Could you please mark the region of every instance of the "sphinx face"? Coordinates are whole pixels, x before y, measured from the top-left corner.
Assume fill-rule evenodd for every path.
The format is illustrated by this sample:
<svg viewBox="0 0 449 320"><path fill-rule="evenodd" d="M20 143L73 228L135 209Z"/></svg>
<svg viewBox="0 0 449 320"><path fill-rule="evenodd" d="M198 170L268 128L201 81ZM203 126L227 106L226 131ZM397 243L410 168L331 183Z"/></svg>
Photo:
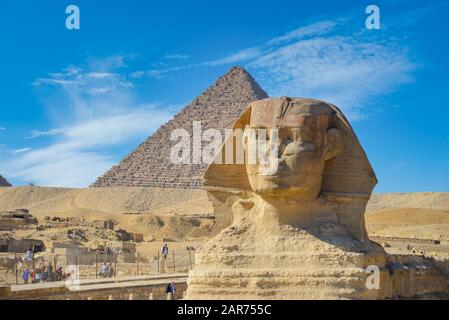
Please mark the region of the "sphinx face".
<svg viewBox="0 0 449 320"><path fill-rule="evenodd" d="M251 130L255 132L265 129L267 137L267 144L272 146L265 149L265 161L257 161L255 165L247 163L246 167L250 185L255 192L264 195L273 194L291 196L296 199L311 200L317 198L320 193L325 162L329 159L330 153L335 154L334 150L330 150L334 144L330 142L329 128L332 122L332 115L328 113L313 114L308 110L291 106L287 109L283 106L273 106L266 108L256 106L252 111L250 125L246 127L246 131ZM249 143L255 143L247 140L244 144L246 151L250 149Z"/></svg>

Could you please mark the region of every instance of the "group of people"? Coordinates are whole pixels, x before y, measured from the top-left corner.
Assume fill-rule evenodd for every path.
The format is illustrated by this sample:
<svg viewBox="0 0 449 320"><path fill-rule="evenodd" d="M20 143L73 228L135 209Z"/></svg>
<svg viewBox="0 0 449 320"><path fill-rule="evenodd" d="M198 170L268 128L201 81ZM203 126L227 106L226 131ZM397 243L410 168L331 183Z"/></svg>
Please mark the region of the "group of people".
<svg viewBox="0 0 449 320"><path fill-rule="evenodd" d="M62 266L56 268L50 263L46 264L39 262L37 267L34 267L35 260L34 257L34 250L30 248L25 254L22 259L23 263L20 264L19 268L23 265L25 269L22 274L23 284L31 284L44 283L56 281L62 281L68 278L69 274L64 273ZM33 267L29 267L32 263Z"/></svg>
<svg viewBox="0 0 449 320"><path fill-rule="evenodd" d="M55 271L51 263L50 263L46 265L33 268L26 268L23 273L22 277L24 284L30 284L44 283L63 280L65 277L63 273L62 267L58 267Z"/></svg>
<svg viewBox="0 0 449 320"><path fill-rule="evenodd" d="M106 278L110 278L115 276L115 271L113 266L112 263L107 263L109 264L103 263L100 268L99 273L100 276Z"/></svg>
<svg viewBox="0 0 449 320"><path fill-rule="evenodd" d="M29 284L44 283L48 282L65 280L67 276L63 271L62 267L58 267L55 271L53 265L50 263L46 265L41 265L35 268L28 267L23 271L22 277L24 284ZM99 276L106 278L110 278L115 276L115 271L112 263L103 263L100 268L99 273L98 271ZM30 263L34 261L34 254L32 249L28 249L22 260L26 263ZM165 243L161 249L161 254L166 260L169 252L168 245ZM166 288L167 293L171 292L174 296L176 289L174 283L170 283Z"/></svg>

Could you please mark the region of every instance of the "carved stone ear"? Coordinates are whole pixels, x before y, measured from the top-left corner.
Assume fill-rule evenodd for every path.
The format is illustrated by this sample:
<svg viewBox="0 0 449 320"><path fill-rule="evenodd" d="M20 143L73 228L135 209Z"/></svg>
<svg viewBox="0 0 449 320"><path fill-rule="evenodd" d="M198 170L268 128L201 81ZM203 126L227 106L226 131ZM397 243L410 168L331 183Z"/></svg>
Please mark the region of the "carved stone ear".
<svg viewBox="0 0 449 320"><path fill-rule="evenodd" d="M333 128L328 130L326 135L325 148L325 160L330 160L336 157L342 152L343 148L343 135L341 131L341 130Z"/></svg>

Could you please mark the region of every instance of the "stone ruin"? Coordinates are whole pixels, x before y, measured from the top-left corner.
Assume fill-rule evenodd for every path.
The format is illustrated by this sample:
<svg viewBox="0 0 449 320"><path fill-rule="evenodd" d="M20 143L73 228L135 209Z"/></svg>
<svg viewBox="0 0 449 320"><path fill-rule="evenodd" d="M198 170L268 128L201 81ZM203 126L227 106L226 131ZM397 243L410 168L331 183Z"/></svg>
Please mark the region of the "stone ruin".
<svg viewBox="0 0 449 320"><path fill-rule="evenodd" d="M11 187L11 184L4 178L0 175L0 187Z"/></svg>
<svg viewBox="0 0 449 320"><path fill-rule="evenodd" d="M44 241L36 239L16 239L16 238L0 236L0 253L25 253L28 249L32 249L35 253L40 252L44 252L46 249Z"/></svg>
<svg viewBox="0 0 449 320"><path fill-rule="evenodd" d="M19 229L23 229L36 228L38 224L37 218L30 214L27 209L18 209L14 210L0 212L0 231L10 231Z"/></svg>
<svg viewBox="0 0 449 320"><path fill-rule="evenodd" d="M282 98L252 102L236 123L233 129L242 129L245 133L251 129L262 128L279 130L277 137L272 134L268 139L278 146L278 153L268 156L268 163L251 164L247 161L249 146L244 134L240 142L245 153L245 163L229 165L213 163L205 173L205 187L212 202L222 230L213 238L201 246L197 252L195 268L189 273L187 299L290 299L368 299L448 297L447 277L436 265L415 257L405 261L393 256L388 256L383 247L369 239L365 226L364 215L367 203L377 182L376 177L366 155L348 121L336 106L315 99ZM219 157L226 156L226 142Z"/></svg>
<svg viewBox="0 0 449 320"><path fill-rule="evenodd" d="M171 147L177 142L170 141L171 132L176 129L185 129L192 134L192 121L201 121L203 131L211 128L224 130L231 127L250 102L265 98L267 95L245 69L234 67L201 95L179 113L170 121L161 127L135 150L123 159L119 165L115 166L95 182L91 187L113 187L117 186L136 187L156 187L188 189L193 188L201 188L203 176L207 168L206 164L174 165L170 160Z"/></svg>

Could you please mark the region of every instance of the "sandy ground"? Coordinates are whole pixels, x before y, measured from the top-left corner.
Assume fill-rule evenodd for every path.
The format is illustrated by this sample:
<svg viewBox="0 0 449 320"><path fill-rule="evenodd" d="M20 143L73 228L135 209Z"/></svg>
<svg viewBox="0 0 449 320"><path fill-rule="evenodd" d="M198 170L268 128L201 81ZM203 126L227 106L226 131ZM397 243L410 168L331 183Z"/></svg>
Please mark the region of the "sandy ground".
<svg viewBox="0 0 449 320"><path fill-rule="evenodd" d="M139 213L188 215L207 214L212 214L213 210L204 191L200 190L190 190L147 188L100 188L78 189L32 187L17 187L15 188L0 188L0 210L23 208L29 209L33 214L39 218L52 215L57 215L61 217L87 217L119 214L126 213Z"/></svg>
<svg viewBox="0 0 449 320"><path fill-rule="evenodd" d="M379 236L408 238L431 239L440 240L449 242L449 210L424 209L418 208L395 208L393 209L387 209L377 212L373 212L366 214L366 223L369 234Z"/></svg>
<svg viewBox="0 0 449 320"><path fill-rule="evenodd" d="M67 239L68 230L76 228L83 229L88 239L85 246L94 246L104 241L116 239L116 233L101 229L101 221L113 220L117 227L133 233L142 233L147 242L139 246L142 252L156 252L161 243L161 239L178 240L176 246L185 247L191 241L200 242L208 238L214 222L211 216L213 210L205 192L200 190L190 190L147 188L111 188L77 189L31 187L17 187L15 188L0 188L0 211L21 208L26 208L42 222L45 217L67 217L73 219L68 225L60 228L49 228L42 231L32 230L16 231L12 236L42 239L49 242ZM369 234L373 236L427 239L436 239L449 242L449 193L400 193L396 194L374 194L367 208L366 221Z"/></svg>
<svg viewBox="0 0 449 320"><path fill-rule="evenodd" d="M367 206L367 213L381 211L385 209L398 208L418 208L442 210L449 211L449 193L433 193L423 192L421 193L387 193L373 194Z"/></svg>

